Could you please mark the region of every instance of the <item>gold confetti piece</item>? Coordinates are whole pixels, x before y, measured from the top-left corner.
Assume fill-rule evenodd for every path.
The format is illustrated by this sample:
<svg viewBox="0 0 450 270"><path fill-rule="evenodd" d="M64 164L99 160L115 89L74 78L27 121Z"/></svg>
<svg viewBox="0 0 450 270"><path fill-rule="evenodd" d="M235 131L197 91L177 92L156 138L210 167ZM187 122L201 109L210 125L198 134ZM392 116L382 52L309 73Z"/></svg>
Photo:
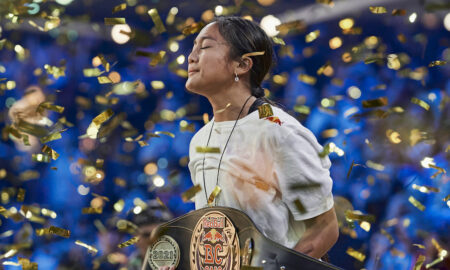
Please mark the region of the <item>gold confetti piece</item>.
<svg viewBox="0 0 450 270"><path fill-rule="evenodd" d="M25 191L26 193L25 189L21 188L19 188L17 195L17 199L15 199L19 202L23 202L25 197Z"/></svg>
<svg viewBox="0 0 450 270"><path fill-rule="evenodd" d="M51 157L45 154L32 154L32 160L36 162L42 162L49 163L51 159Z"/></svg>
<svg viewBox="0 0 450 270"><path fill-rule="evenodd" d="M139 241L139 237L135 236L137 237L134 237L118 245L119 248L123 248L126 247L133 245Z"/></svg>
<svg viewBox="0 0 450 270"><path fill-rule="evenodd" d="M48 135L48 131L45 127L38 125L32 124L20 119L18 123L17 124L17 128L22 132L38 137L42 137ZM16 137L17 138L21 138L20 134L12 127L10 127L10 133Z"/></svg>
<svg viewBox="0 0 450 270"><path fill-rule="evenodd" d="M36 229L35 231L38 236L46 235L48 234L52 234L60 236L65 238L69 238L70 236L70 231L65 229L53 226L48 227L50 228L46 228Z"/></svg>
<svg viewBox="0 0 450 270"><path fill-rule="evenodd" d="M166 29L158 13L157 9L153 8L149 10L148 13L151 17L154 23L156 28L159 33L162 33L166 31Z"/></svg>
<svg viewBox="0 0 450 270"><path fill-rule="evenodd" d="M271 107L270 104L263 104L259 106L258 107L259 119L265 118L268 117L273 116L273 112Z"/></svg>
<svg viewBox="0 0 450 270"><path fill-rule="evenodd" d="M382 228L380 230L383 235L387 237L391 245L395 243L393 242L395 242L393 238L387 231Z"/></svg>
<svg viewBox="0 0 450 270"><path fill-rule="evenodd" d="M53 133L47 136L40 138L40 142L43 144L47 143L51 141L57 140L62 138L62 136L60 132L57 132Z"/></svg>
<svg viewBox="0 0 450 270"><path fill-rule="evenodd" d="M387 12L386 8L382 6L370 6L369 8L372 13L377 14L382 14Z"/></svg>
<svg viewBox="0 0 450 270"><path fill-rule="evenodd" d="M319 154L318 153L319 157L323 158L331 153L330 144L331 143L327 143L323 148L323 149Z"/></svg>
<svg viewBox="0 0 450 270"><path fill-rule="evenodd" d="M346 251L347 254L356 259L362 262L365 260L366 256L366 255L360 252L353 249L354 248L349 247Z"/></svg>
<svg viewBox="0 0 450 270"><path fill-rule="evenodd" d="M66 76L65 75L65 71L66 67L64 66L59 67L55 66L51 66L47 64L45 64L44 67L47 73L53 75L54 78L57 79L60 77Z"/></svg>
<svg viewBox="0 0 450 270"><path fill-rule="evenodd" d="M434 247L435 247L438 252L438 256L441 257L446 257L448 254L448 252L442 248L435 238L432 238L432 243Z"/></svg>
<svg viewBox="0 0 450 270"><path fill-rule="evenodd" d="M162 131L156 131L155 133L156 135L163 134L169 136L173 138L175 138L175 134L171 133L172 132Z"/></svg>
<svg viewBox="0 0 450 270"><path fill-rule="evenodd" d="M334 5L334 4L333 0L316 0L316 4L317 3L330 6L331 7L335 6Z"/></svg>
<svg viewBox="0 0 450 270"><path fill-rule="evenodd" d="M30 262L29 260L25 258L20 258L19 256L18 261L20 262L18 263L22 265L22 270L38 270L38 264L33 262Z"/></svg>
<svg viewBox="0 0 450 270"><path fill-rule="evenodd" d="M104 196L94 193L91 194L94 196L94 197L102 199L102 200L110 202L108 201L110 201L108 197Z"/></svg>
<svg viewBox="0 0 450 270"><path fill-rule="evenodd" d="M117 176L114 180L114 183L118 186L122 187L126 187L126 180L122 178L118 177Z"/></svg>
<svg viewBox="0 0 450 270"><path fill-rule="evenodd" d="M257 51L259 52L254 52L246 53L241 56L241 58L247 57L254 56L264 55L265 53L265 51Z"/></svg>
<svg viewBox="0 0 450 270"><path fill-rule="evenodd" d="M121 17L123 18L104 18L104 21L105 25L111 25L122 24L126 24L126 22L125 18Z"/></svg>
<svg viewBox="0 0 450 270"><path fill-rule="evenodd" d="M425 268L428 269L433 266L443 261L444 257L439 257L432 262L428 264L426 264Z"/></svg>
<svg viewBox="0 0 450 270"><path fill-rule="evenodd" d="M49 156L54 160L56 160L59 156L59 154L54 150L48 146L46 145L44 145L41 150L42 153L43 151L43 153L48 155Z"/></svg>
<svg viewBox="0 0 450 270"><path fill-rule="evenodd" d="M138 143L140 147L144 147L150 145L145 141L138 141Z"/></svg>
<svg viewBox="0 0 450 270"><path fill-rule="evenodd" d="M102 64L106 71L107 72L109 72L110 68L110 64L107 61L103 54L99 54L97 57L99 58Z"/></svg>
<svg viewBox="0 0 450 270"><path fill-rule="evenodd" d="M165 204L163 203L159 197L156 197L156 201L162 206L167 208Z"/></svg>
<svg viewBox="0 0 450 270"><path fill-rule="evenodd" d="M157 53L148 52L142 51L136 51L136 56L141 56L150 58L151 60L149 64L149 65L153 67L160 63L163 59L166 54L166 52L162 50Z"/></svg>
<svg viewBox="0 0 450 270"><path fill-rule="evenodd" d="M421 244L413 244L413 246L415 246L421 249L425 249L425 246Z"/></svg>
<svg viewBox="0 0 450 270"><path fill-rule="evenodd" d="M103 208L86 207L84 208L82 208L82 214L102 214Z"/></svg>
<svg viewBox="0 0 450 270"><path fill-rule="evenodd" d="M358 211L348 210L346 210L345 215L346 219L350 222L355 221L365 221L371 223L375 222L375 216L373 215L367 214L369 215L362 214Z"/></svg>
<svg viewBox="0 0 450 270"><path fill-rule="evenodd" d="M20 264L15 262L9 261L5 261L1 264L5 265L20 266L22 265ZM1 259L1 255L0 257Z"/></svg>
<svg viewBox="0 0 450 270"><path fill-rule="evenodd" d="M417 200L412 196L409 196L408 201L417 208L422 211L426 210L425 209L425 206Z"/></svg>
<svg viewBox="0 0 450 270"><path fill-rule="evenodd" d="M444 198L443 199L444 202L450 200L450 194L448 195Z"/></svg>
<svg viewBox="0 0 450 270"><path fill-rule="evenodd" d="M306 209L303 204L300 200L301 199L297 199L293 201L294 204L297 210L301 213L302 213L302 214L307 212Z"/></svg>
<svg viewBox="0 0 450 270"><path fill-rule="evenodd" d="M302 74L298 75L298 80L310 85L314 85L316 83L317 79L315 77L307 75L308 74Z"/></svg>
<svg viewBox="0 0 450 270"><path fill-rule="evenodd" d="M386 97L382 97L380 98L369 100L363 100L362 102L363 108L370 108L384 106L388 105L388 98Z"/></svg>
<svg viewBox="0 0 450 270"><path fill-rule="evenodd" d="M195 22L190 25L182 29L182 34L186 36L194 34L200 32L200 31L205 25L205 23L201 22Z"/></svg>
<svg viewBox="0 0 450 270"><path fill-rule="evenodd" d="M281 25L276 26L276 30L280 32L280 35L287 35L289 32L294 31L301 32L305 31L306 27L306 23L304 21L300 20L296 20L294 21L288 22L280 24Z"/></svg>
<svg viewBox="0 0 450 270"><path fill-rule="evenodd" d="M423 193L430 194L428 193L434 192L439 193L441 189L429 186L422 186L414 184L413 183L412 188L419 191Z"/></svg>
<svg viewBox="0 0 450 270"><path fill-rule="evenodd" d="M89 252L94 254L94 255L99 251L96 248L90 245L84 243L78 240L76 240L75 243L76 244L81 246L87 249L88 249Z"/></svg>
<svg viewBox="0 0 450 270"><path fill-rule="evenodd" d="M220 148L218 147L205 147L197 146L196 149L197 153L220 153Z"/></svg>
<svg viewBox="0 0 450 270"><path fill-rule="evenodd" d="M104 73L104 71L99 70L101 69L95 68L85 68L87 69L83 69L83 75L86 77L97 77Z"/></svg>
<svg viewBox="0 0 450 270"><path fill-rule="evenodd" d="M113 82L109 77L105 76L100 76L98 77L97 78L99 83L102 84L106 84L113 83Z"/></svg>
<svg viewBox="0 0 450 270"><path fill-rule="evenodd" d="M437 172L430 177L432 179L433 179L439 175L440 174L446 174L446 170L433 164L429 164L427 165L431 168L437 169L439 171Z"/></svg>
<svg viewBox="0 0 450 270"><path fill-rule="evenodd" d="M426 257L423 255L419 255L415 263L413 270L419 270L421 269L423 264L425 261Z"/></svg>
<svg viewBox="0 0 450 270"><path fill-rule="evenodd" d="M321 184L319 183L313 183L307 184L301 183L297 183L289 186L289 189L292 190L308 190L321 187Z"/></svg>
<svg viewBox="0 0 450 270"><path fill-rule="evenodd" d="M196 193L200 192L202 189L200 185L198 184L190 188L181 194L181 199L182 197L183 202L186 202L185 203L189 201L194 197Z"/></svg>
<svg viewBox="0 0 450 270"><path fill-rule="evenodd" d="M211 193L208 199L208 205L211 206L215 199L221 191L221 188L218 186L217 185Z"/></svg>
<svg viewBox="0 0 450 270"><path fill-rule="evenodd" d="M57 105L52 104L52 102L50 102L46 101L38 105L36 112L43 113L45 109L53 111L60 113L62 113L64 111L64 107Z"/></svg>
<svg viewBox="0 0 450 270"><path fill-rule="evenodd" d="M441 66L447 64L447 62L445 61L438 60L436 61L432 61L428 66L428 67Z"/></svg>
<svg viewBox="0 0 450 270"><path fill-rule="evenodd" d="M314 31L313 31L309 33L305 36L305 42L308 43L312 42L313 41L319 37L320 35L320 30L316 30Z"/></svg>
<svg viewBox="0 0 450 270"><path fill-rule="evenodd" d="M328 70L332 69L331 62L329 61L327 61L327 63L319 68L316 73L318 74L316 75L320 75L324 74L324 75L328 74L327 71Z"/></svg>
<svg viewBox="0 0 450 270"><path fill-rule="evenodd" d="M103 123L107 121L114 113L111 109L107 109L95 117L92 121L95 125L99 126Z"/></svg>
<svg viewBox="0 0 450 270"><path fill-rule="evenodd" d="M402 9L393 9L391 14L394 16L402 16L406 15L406 10Z"/></svg>
<svg viewBox="0 0 450 270"><path fill-rule="evenodd" d="M40 176L39 172L37 171L31 170L27 170L21 173L20 173L19 177L21 181L27 181L39 178Z"/></svg>
<svg viewBox="0 0 450 270"><path fill-rule="evenodd" d="M390 253L394 256L398 257L403 258L405 257L405 253L404 252L399 250L395 248L392 248L390 251Z"/></svg>
<svg viewBox="0 0 450 270"><path fill-rule="evenodd" d="M411 97L411 102L422 107L423 108L428 111L430 107L430 105L424 101L414 97L412 99Z"/></svg>
<svg viewBox="0 0 450 270"><path fill-rule="evenodd" d="M127 8L127 4L126 3L122 3L122 4L117 5L113 8L112 13L113 14L117 12L125 10Z"/></svg>
<svg viewBox="0 0 450 270"><path fill-rule="evenodd" d="M275 37L272 37L273 42L276 44L283 45L283 46L286 45L285 41L281 38L277 37L273 36Z"/></svg>
<svg viewBox="0 0 450 270"><path fill-rule="evenodd" d="M215 113L221 113L225 111L225 110L231 106L231 103L228 103L225 107L225 108L217 110Z"/></svg>

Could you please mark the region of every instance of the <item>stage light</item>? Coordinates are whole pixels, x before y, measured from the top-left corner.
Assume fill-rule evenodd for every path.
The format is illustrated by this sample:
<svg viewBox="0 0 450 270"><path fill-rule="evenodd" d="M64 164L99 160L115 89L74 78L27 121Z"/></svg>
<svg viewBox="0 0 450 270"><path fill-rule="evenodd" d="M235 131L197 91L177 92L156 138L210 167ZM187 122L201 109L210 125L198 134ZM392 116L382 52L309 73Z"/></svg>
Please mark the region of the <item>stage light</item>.
<svg viewBox="0 0 450 270"><path fill-rule="evenodd" d="M339 21L339 25L343 30L347 30L352 28L354 24L354 20L351 18L347 18L343 19Z"/></svg>
<svg viewBox="0 0 450 270"><path fill-rule="evenodd" d="M179 49L179 43L175 41L174 41L170 43L169 46L169 50L172 52L177 52Z"/></svg>
<svg viewBox="0 0 450 270"><path fill-rule="evenodd" d="M354 86L352 86L348 88L347 92L350 97L354 99L357 99L361 97L361 91L358 87Z"/></svg>
<svg viewBox="0 0 450 270"><path fill-rule="evenodd" d="M145 174L149 175L153 175L157 173L158 169L157 165L154 163L152 162L145 165L144 170Z"/></svg>
<svg viewBox="0 0 450 270"><path fill-rule="evenodd" d="M178 56L176 60L179 65L180 63L180 65L184 63L185 61L185 56L183 55L179 55L181 56Z"/></svg>
<svg viewBox="0 0 450 270"><path fill-rule="evenodd" d="M414 23L417 18L417 13L412 13L409 17L409 19L410 23Z"/></svg>
<svg viewBox="0 0 450 270"><path fill-rule="evenodd" d="M79 185L77 189L77 190L80 195L84 195L83 196L88 194L90 190L90 188L83 185Z"/></svg>
<svg viewBox="0 0 450 270"><path fill-rule="evenodd" d="M281 23L281 21L276 17L272 15L268 15L264 17L263 17L260 24L261 28L265 31L267 35L271 37L276 35L280 32L277 30L276 31L276 26L280 25Z"/></svg>
<svg viewBox="0 0 450 270"><path fill-rule="evenodd" d="M447 13L445 17L444 18L443 22L444 26L447 31L450 31L450 13Z"/></svg>
<svg viewBox="0 0 450 270"><path fill-rule="evenodd" d="M434 158L430 157L424 157L420 162L422 167L426 168L430 168L430 165L435 165L434 160Z"/></svg>
<svg viewBox="0 0 450 270"><path fill-rule="evenodd" d="M57 3L61 5L68 5L74 1L72 0L56 0Z"/></svg>
<svg viewBox="0 0 450 270"><path fill-rule="evenodd" d="M331 49L336 49L342 46L342 39L338 37L335 37L329 40L329 45Z"/></svg>
<svg viewBox="0 0 450 270"><path fill-rule="evenodd" d="M136 215L142 212L142 207L140 206L136 206L133 210L134 214L136 214Z"/></svg>
<svg viewBox="0 0 450 270"><path fill-rule="evenodd" d="M127 33L131 33L131 28L126 24L117 24L116 26L115 24L111 30L111 36L114 41L119 44L124 44L130 40L130 36L128 34L124 34L123 32Z"/></svg>
<svg viewBox="0 0 450 270"><path fill-rule="evenodd" d="M223 11L223 7L220 5L219 5L215 7L215 12L216 16L218 16L222 15Z"/></svg>
<svg viewBox="0 0 450 270"><path fill-rule="evenodd" d="M158 175L159 176L155 176L153 179L153 183L156 187L160 187L164 186L165 182L163 178L162 177Z"/></svg>

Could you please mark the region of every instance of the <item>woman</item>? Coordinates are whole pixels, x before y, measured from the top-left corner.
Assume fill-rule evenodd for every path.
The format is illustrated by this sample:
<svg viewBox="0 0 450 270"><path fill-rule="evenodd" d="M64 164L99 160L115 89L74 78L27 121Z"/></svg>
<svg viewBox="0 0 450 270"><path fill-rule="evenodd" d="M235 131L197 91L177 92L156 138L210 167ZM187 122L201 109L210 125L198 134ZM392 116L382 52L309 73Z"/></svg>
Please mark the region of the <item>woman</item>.
<svg viewBox="0 0 450 270"><path fill-rule="evenodd" d="M206 97L212 106L214 114L213 119L198 131L191 140L189 168L194 185L200 184L203 190L195 195L195 208L199 209L209 205L225 206L240 209L248 215L265 236L287 247L316 258L322 257L334 244L338 237L338 229L331 191L332 183L329 173L330 162L328 157L320 158L318 154L322 149L313 134L294 118L263 97L265 93L260 86L272 63L272 44L270 39L256 23L237 17L219 17L203 28L194 41L194 47L188 58L189 67L186 87L189 91ZM220 186L220 193L215 197L211 193ZM219 148L221 152L211 151L212 147ZM301 186L304 188L293 188L293 185Z"/></svg>

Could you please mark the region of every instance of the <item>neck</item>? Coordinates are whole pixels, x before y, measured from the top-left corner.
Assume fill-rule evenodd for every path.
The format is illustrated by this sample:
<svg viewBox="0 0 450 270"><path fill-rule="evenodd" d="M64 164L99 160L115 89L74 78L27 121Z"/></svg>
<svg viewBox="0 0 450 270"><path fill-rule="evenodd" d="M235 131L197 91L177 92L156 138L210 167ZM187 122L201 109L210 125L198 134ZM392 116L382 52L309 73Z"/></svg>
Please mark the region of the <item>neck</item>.
<svg viewBox="0 0 450 270"><path fill-rule="evenodd" d="M252 96L249 90L242 87L237 86L223 91L218 91L213 95L207 97L209 101L213 108L214 118L216 122L228 121L232 121L237 119L238 117L241 118L247 115L250 107L256 99L256 97ZM243 106L247 99L248 100L243 109L242 108ZM238 116L241 110L242 109L242 113ZM230 105L227 107L228 103Z"/></svg>

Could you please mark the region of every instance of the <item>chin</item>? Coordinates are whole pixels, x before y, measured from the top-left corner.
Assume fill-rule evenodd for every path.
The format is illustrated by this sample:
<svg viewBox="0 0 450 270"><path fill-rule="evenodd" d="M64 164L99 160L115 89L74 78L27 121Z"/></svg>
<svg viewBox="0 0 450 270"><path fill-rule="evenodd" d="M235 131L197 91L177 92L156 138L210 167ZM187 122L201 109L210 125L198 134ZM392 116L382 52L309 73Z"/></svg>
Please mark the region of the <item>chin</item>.
<svg viewBox="0 0 450 270"><path fill-rule="evenodd" d="M197 94L201 94L199 90L200 88L196 85L189 81L189 78L188 80L185 84L185 88L188 90L186 91Z"/></svg>

